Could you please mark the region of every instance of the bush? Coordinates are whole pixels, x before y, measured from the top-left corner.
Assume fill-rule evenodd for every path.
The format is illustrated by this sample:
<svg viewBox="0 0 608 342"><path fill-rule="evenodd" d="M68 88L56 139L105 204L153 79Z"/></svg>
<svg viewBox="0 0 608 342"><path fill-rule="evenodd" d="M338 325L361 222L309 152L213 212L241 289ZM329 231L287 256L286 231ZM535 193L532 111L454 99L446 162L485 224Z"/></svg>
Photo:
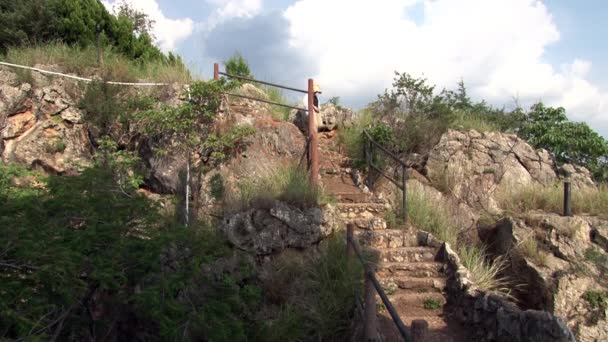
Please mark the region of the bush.
<svg viewBox="0 0 608 342"><path fill-rule="evenodd" d="M231 75L249 78L253 78L248 62L245 59L239 52L235 52L233 56L224 62L226 69L226 73Z"/></svg>
<svg viewBox="0 0 608 342"><path fill-rule="evenodd" d="M423 303L423 307L428 310L433 310L441 308L443 304L441 300L433 298L426 298Z"/></svg>

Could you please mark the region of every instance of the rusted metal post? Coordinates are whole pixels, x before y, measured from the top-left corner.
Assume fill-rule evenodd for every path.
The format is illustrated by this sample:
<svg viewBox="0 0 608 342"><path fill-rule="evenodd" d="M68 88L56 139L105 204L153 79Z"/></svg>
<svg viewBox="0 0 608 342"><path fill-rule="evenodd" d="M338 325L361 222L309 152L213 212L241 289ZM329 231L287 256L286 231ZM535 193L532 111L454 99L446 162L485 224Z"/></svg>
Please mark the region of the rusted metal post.
<svg viewBox="0 0 608 342"><path fill-rule="evenodd" d="M318 186L318 177L319 167L317 133L316 117L315 113L314 102L314 80L309 78L308 83L308 113L309 123L308 127L309 133L309 152L310 178L311 184L315 190Z"/></svg>
<svg viewBox="0 0 608 342"><path fill-rule="evenodd" d="M564 194L563 215L565 216L572 216L571 199L571 184L569 180L564 181Z"/></svg>
<svg viewBox="0 0 608 342"><path fill-rule="evenodd" d="M427 340L428 328L428 322L425 320L413 320L411 326L411 332L412 342L423 342Z"/></svg>
<svg viewBox="0 0 608 342"><path fill-rule="evenodd" d="M347 258L348 260L352 260L352 256L354 255L354 250L352 246L354 235L354 224L352 223L348 223L347 226L347 239L346 250Z"/></svg>
<svg viewBox="0 0 608 342"><path fill-rule="evenodd" d="M214 63L214 80L219 80L219 65L218 63Z"/></svg>
<svg viewBox="0 0 608 342"><path fill-rule="evenodd" d="M404 224L407 222L407 183L406 185L407 179L407 169L406 165L402 165L402 173L403 171L402 178L402 213Z"/></svg>
<svg viewBox="0 0 608 342"><path fill-rule="evenodd" d="M378 341L377 328L376 296L376 292L372 281L370 275L371 271L367 265L365 268L365 293L364 322L364 335L365 341Z"/></svg>

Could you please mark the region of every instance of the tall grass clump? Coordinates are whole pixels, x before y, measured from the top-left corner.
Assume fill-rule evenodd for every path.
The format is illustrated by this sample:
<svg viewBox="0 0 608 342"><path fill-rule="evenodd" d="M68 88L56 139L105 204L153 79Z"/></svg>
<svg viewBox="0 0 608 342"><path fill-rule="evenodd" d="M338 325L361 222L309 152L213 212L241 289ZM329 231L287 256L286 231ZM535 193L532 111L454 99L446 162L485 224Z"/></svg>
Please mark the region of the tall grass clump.
<svg viewBox="0 0 608 342"><path fill-rule="evenodd" d="M44 45L35 45L27 47L16 47L9 49L5 55L1 57L3 61L32 67L38 65L46 66L56 71L88 78L102 74L114 81L130 82L141 81L152 81L164 83L187 83L191 81L190 73L182 63L159 60L154 60L142 62L130 59L108 47L102 50L102 68L98 67L96 47L91 46L85 47L71 46L61 43L51 43Z"/></svg>
<svg viewBox="0 0 608 342"><path fill-rule="evenodd" d="M451 119L450 126L452 128L466 131L471 130L475 130L479 132L496 132L501 131L501 127L496 123L495 119L484 113L475 112L463 110L456 110L451 113L450 118Z"/></svg>
<svg viewBox="0 0 608 342"><path fill-rule="evenodd" d="M461 262L469 271L472 279L471 280L475 285L484 291L505 295L509 296L511 291L509 287L509 280L500 275L507 268L507 260L501 256L490 260L487 253L484 249L477 246L459 246L458 252Z"/></svg>
<svg viewBox="0 0 608 342"><path fill-rule="evenodd" d="M276 87L266 86L261 89L267 94L268 100L277 103L289 105L289 101L285 97L281 89ZM276 105L271 105L271 114L273 118L278 121L288 121L291 109L290 108Z"/></svg>
<svg viewBox="0 0 608 342"><path fill-rule="evenodd" d="M562 213L563 209L563 183L557 183L553 185L546 186L536 183L525 185L504 187L497 193L497 197L502 209L512 212L525 212L531 210L540 210L557 213ZM608 185L602 184L596 188L586 187L573 187L571 200L573 213L578 214L588 214L602 216L608 215Z"/></svg>
<svg viewBox="0 0 608 342"><path fill-rule="evenodd" d="M371 110L364 109L356 113L352 126L342 127L338 130L338 143L344 148L346 152L353 161L355 167L361 167L365 165L365 160L363 151L365 140L363 136L363 131L367 128L371 126L374 121Z"/></svg>
<svg viewBox="0 0 608 342"><path fill-rule="evenodd" d="M268 169L259 176L246 179L239 182L236 190L228 193L225 199L226 207L229 212L235 212L254 207L265 207L271 205L276 199L303 208L313 207L320 204L323 198L322 193L319 189L312 186L309 176L306 170L294 164L280 166L271 170Z"/></svg>
<svg viewBox="0 0 608 342"><path fill-rule="evenodd" d="M459 229L456 223L447 203L438 198L436 198L426 191L423 186L417 184L414 186L408 184L407 203L407 215L409 222L417 228L431 233L441 240L447 242L453 246L457 246ZM403 210L399 207L399 211Z"/></svg>
<svg viewBox="0 0 608 342"><path fill-rule="evenodd" d="M516 247L516 248L522 255L531 260L535 263L542 266L546 266L548 257L539 247L538 242L534 235L530 234L522 239Z"/></svg>
<svg viewBox="0 0 608 342"><path fill-rule="evenodd" d="M276 264L265 280L264 293L272 295L270 299L280 303L282 308L277 318L267 324L264 335L267 341L340 341L349 335L355 310L355 297L362 295L363 271L360 263L353 259L349 260L345 252L345 242L342 237L337 235L330 238L321 246L319 254L285 258Z"/></svg>

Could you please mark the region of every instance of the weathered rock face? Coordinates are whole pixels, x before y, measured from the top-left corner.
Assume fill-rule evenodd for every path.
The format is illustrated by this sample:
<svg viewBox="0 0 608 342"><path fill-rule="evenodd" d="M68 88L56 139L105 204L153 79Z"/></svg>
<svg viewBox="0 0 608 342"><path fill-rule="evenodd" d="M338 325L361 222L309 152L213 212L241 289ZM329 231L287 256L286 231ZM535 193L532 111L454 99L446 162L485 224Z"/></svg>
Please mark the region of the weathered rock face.
<svg viewBox="0 0 608 342"><path fill-rule="evenodd" d="M535 182L546 185L552 184L561 179L555 169L552 158L546 150L536 150L524 141L515 135L495 132L485 133L479 133L473 130L465 132L451 130L444 134L439 142L430 153L424 171L433 184L439 184L443 187L449 189L452 194L474 208L495 212L499 211L495 195L499 189L529 184ZM587 170L568 165L563 167L564 171L573 181L574 186L594 186Z"/></svg>
<svg viewBox="0 0 608 342"><path fill-rule="evenodd" d="M332 206L326 206L322 209L318 208L311 208L304 211L281 202L276 202L268 209L250 209L244 212L238 213L224 220L223 229L230 241L238 248L261 255L266 255L282 251L287 248L307 248L319 242L323 238L328 236L338 228L339 219L336 209Z"/></svg>
<svg viewBox="0 0 608 342"><path fill-rule="evenodd" d="M448 245L444 244L441 253L448 265L448 280L446 284L448 293L448 305L453 311L454 317L458 318L465 327L470 330L475 341L492 341L505 342L509 341L520 342L562 341L575 342L574 336L562 319L546 311L528 310L522 310L501 296L481 291L470 282L470 274L462 265L458 256Z"/></svg>
<svg viewBox="0 0 608 342"><path fill-rule="evenodd" d="M336 106L330 103L326 103L321 105L319 113L315 113L315 117L318 129L318 131L331 131L335 130L339 127L347 127L351 125L354 119L354 112L346 107ZM308 132L308 114L304 111L293 110L290 116L294 124L303 132Z"/></svg>
<svg viewBox="0 0 608 342"><path fill-rule="evenodd" d="M66 93L63 80L54 80L44 87L34 89L30 84L23 84L13 87L9 81L14 78L13 74L5 69L0 69L0 79L8 81L0 84L0 122L1 136L0 151L3 162L16 162L41 168L48 172L61 174L75 172L79 165L88 165L90 158L90 144L86 128L82 121L83 113L76 107L76 100Z"/></svg>

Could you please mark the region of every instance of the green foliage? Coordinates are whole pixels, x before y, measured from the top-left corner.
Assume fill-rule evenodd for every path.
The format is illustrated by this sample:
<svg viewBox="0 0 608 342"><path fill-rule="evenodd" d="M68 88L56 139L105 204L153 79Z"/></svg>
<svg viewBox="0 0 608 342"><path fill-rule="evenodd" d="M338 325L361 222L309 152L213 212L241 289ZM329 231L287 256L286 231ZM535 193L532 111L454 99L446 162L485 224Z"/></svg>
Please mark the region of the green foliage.
<svg viewBox="0 0 608 342"><path fill-rule="evenodd" d="M269 341L327 341L342 340L348 335L355 310L355 297L362 295L363 276L361 264L357 261L347 259L345 251L345 240L339 236L333 236L322 245L317 256L300 257L283 260L275 265L270 277L265 281L264 292L273 296L269 298L279 302L283 307L277 319L268 323L265 327L263 336L270 336Z"/></svg>
<svg viewBox="0 0 608 342"><path fill-rule="evenodd" d="M268 97L268 100L274 102L288 105L289 101L285 98L281 89L276 87L267 86L267 87L262 88ZM287 107L271 105L271 113L274 119L278 121L289 121L289 116L291 109Z"/></svg>
<svg viewBox="0 0 608 342"><path fill-rule="evenodd" d="M426 298L423 303L423 307L428 310L433 310L441 308L443 304L441 300L434 298Z"/></svg>
<svg viewBox="0 0 608 342"><path fill-rule="evenodd" d="M84 109L85 113L84 118L89 124L99 129L101 135L108 135L114 123L123 112L123 108L122 103L119 98L122 90L119 86L110 84L103 81L94 81L87 86L87 90L80 102L80 108Z"/></svg>
<svg viewBox="0 0 608 342"><path fill-rule="evenodd" d="M425 191L422 186L408 186L407 218L410 223L417 228L431 233L441 240L449 243L453 246L457 246L459 228L454 221L453 216L446 203L441 202ZM401 201L396 202L401 204Z"/></svg>
<svg viewBox="0 0 608 342"><path fill-rule="evenodd" d="M209 135L208 139L202 144L203 148L212 151L211 155L218 163L233 155L234 153L238 153L246 144L246 138L254 134L255 132L255 128L249 125L238 125L236 126L232 126L228 131L221 135L213 133Z"/></svg>
<svg viewBox="0 0 608 342"><path fill-rule="evenodd" d="M502 273L508 265L507 260L501 256L491 260L484 249L476 246L459 246L458 253L463 264L471 274L471 281L477 286L484 291L498 293L503 295L510 296L511 291L511 287L507 279L501 276Z"/></svg>
<svg viewBox="0 0 608 342"><path fill-rule="evenodd" d="M545 148L554 154L558 161L566 163L574 163L579 165L588 166L592 169L598 165L600 159L608 155L608 144L605 139L592 130L586 123L568 121L564 108L545 107L541 102L534 105L526 116L526 120L520 132L521 136L535 146L539 148Z"/></svg>
<svg viewBox="0 0 608 342"><path fill-rule="evenodd" d="M588 302L592 309L597 309L606 310L608 307L608 294L603 291L596 291L590 290L583 293L583 298Z"/></svg>
<svg viewBox="0 0 608 342"><path fill-rule="evenodd" d="M224 197L225 189L223 179L221 175L222 174L217 173L212 176L210 180L210 192L214 199L219 200L223 198Z"/></svg>
<svg viewBox="0 0 608 342"><path fill-rule="evenodd" d="M25 46L60 41L72 46L78 46L82 48L96 45L98 24L102 33L104 46L110 46L129 59L141 62L155 61L172 62L181 62L166 56L155 46L149 33L151 21L142 13L124 6L117 16L111 15L99 0L48 0L44 1L30 0L22 1L4 1L0 3L0 22L5 24L0 32L0 53L5 54L11 47Z"/></svg>
<svg viewBox="0 0 608 342"><path fill-rule="evenodd" d="M595 265L602 275L608 273L608 255L595 247L589 247L585 252L585 259L591 262Z"/></svg>
<svg viewBox="0 0 608 342"><path fill-rule="evenodd" d="M226 73L231 75L244 77L249 78L253 78L248 62L245 59L239 52L235 52L233 56L224 62L226 69Z"/></svg>

